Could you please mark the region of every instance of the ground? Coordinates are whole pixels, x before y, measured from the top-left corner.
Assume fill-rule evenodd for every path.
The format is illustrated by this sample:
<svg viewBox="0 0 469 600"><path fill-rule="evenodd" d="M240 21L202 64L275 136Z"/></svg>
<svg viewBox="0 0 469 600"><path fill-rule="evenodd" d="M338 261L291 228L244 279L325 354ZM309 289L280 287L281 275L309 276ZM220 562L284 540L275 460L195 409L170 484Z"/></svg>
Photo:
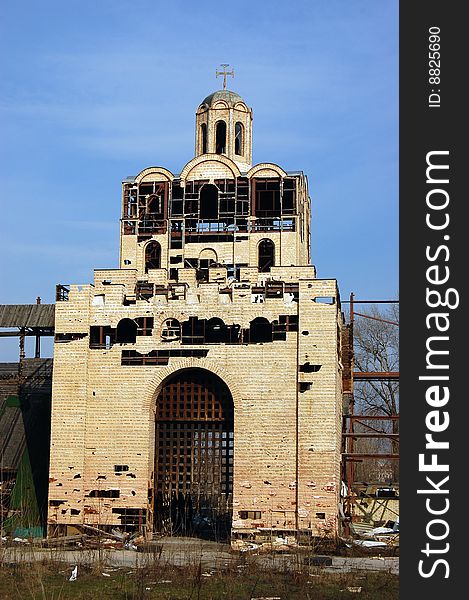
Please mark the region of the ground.
<svg viewBox="0 0 469 600"><path fill-rule="evenodd" d="M162 540L153 552L142 553L129 550L92 550L34 549L28 545L0 549L0 599L26 598L46 600L78 599L150 600L253 600L318 600L325 599L393 600L398 598L398 559L394 557L346 557L332 556L332 566L319 567L307 565L309 556L299 553L257 555L230 551L229 546L204 541L178 538ZM75 565L77 570L77 580L69 581Z"/></svg>

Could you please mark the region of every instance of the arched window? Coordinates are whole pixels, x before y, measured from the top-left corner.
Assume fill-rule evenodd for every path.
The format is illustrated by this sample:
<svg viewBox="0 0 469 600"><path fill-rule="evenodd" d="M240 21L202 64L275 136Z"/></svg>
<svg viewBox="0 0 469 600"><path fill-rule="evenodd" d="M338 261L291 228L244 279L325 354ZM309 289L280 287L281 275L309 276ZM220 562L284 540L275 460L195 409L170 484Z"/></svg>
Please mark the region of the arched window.
<svg viewBox="0 0 469 600"><path fill-rule="evenodd" d="M258 263L259 271L264 272L270 271L270 268L275 265L275 246L273 242L269 239L264 239L259 243L258 250Z"/></svg>
<svg viewBox="0 0 469 600"><path fill-rule="evenodd" d="M205 248L207 249L202 250L199 256L198 264L197 279L200 281L208 281L209 275L209 269L211 265L217 262L217 255L215 251L209 248Z"/></svg>
<svg viewBox="0 0 469 600"><path fill-rule="evenodd" d="M272 325L266 318L258 317L250 322L250 326L249 339L250 343L255 343L272 342Z"/></svg>
<svg viewBox="0 0 469 600"><path fill-rule="evenodd" d="M170 341L179 340L181 336L181 327L179 321L176 319L167 319L163 324L162 329L161 336L164 341Z"/></svg>
<svg viewBox="0 0 469 600"><path fill-rule="evenodd" d="M200 218L204 220L218 220L218 194L219 190L215 185L211 184L206 184L201 188L200 195Z"/></svg>
<svg viewBox="0 0 469 600"><path fill-rule="evenodd" d="M145 272L148 272L149 269L159 269L161 266L161 247L159 243L155 241L150 241L145 248Z"/></svg>
<svg viewBox="0 0 469 600"><path fill-rule="evenodd" d="M238 122L236 122L235 127L235 154L238 155L242 156L244 153L243 127L242 123Z"/></svg>
<svg viewBox="0 0 469 600"><path fill-rule="evenodd" d="M119 321L116 330L116 343L136 343L137 327L137 323L131 319L126 318Z"/></svg>
<svg viewBox="0 0 469 600"><path fill-rule="evenodd" d="M226 153L226 125L225 121L221 120L216 123L216 153L221 154Z"/></svg>
<svg viewBox="0 0 469 600"><path fill-rule="evenodd" d="M228 336L228 331L226 326L223 320L217 317L213 317L206 322L205 336L205 343L223 343L229 341Z"/></svg>
<svg viewBox="0 0 469 600"><path fill-rule="evenodd" d="M202 123L201 128L201 134L200 132L201 138L201 153L203 154L207 153L207 125L204 123Z"/></svg>

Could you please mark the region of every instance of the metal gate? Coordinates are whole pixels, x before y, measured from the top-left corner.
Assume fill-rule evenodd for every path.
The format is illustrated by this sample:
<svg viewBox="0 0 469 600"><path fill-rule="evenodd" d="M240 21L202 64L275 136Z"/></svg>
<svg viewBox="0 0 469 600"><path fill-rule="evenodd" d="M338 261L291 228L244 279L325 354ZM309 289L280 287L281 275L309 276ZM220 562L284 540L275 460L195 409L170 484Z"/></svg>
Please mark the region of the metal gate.
<svg viewBox="0 0 469 600"><path fill-rule="evenodd" d="M229 534L231 526L233 471L233 402L229 389L219 377L204 369L187 369L174 374L164 386L157 400L156 420L155 485L154 513L156 530L171 535L198 535L221 538Z"/></svg>

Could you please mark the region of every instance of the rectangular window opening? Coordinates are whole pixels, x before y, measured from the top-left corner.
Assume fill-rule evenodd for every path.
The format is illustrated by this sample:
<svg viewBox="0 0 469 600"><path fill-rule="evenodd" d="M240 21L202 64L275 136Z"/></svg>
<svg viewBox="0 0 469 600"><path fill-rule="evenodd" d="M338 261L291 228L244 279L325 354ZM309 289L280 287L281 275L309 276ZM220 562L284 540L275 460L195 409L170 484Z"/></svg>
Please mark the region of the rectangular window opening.
<svg viewBox="0 0 469 600"><path fill-rule="evenodd" d="M129 471L129 466L127 465L114 465L114 469L115 473L125 472Z"/></svg>
<svg viewBox="0 0 469 600"><path fill-rule="evenodd" d="M255 520L261 519L262 515L261 511L251 511L248 510L244 511L239 511L239 518L242 520L250 519Z"/></svg>

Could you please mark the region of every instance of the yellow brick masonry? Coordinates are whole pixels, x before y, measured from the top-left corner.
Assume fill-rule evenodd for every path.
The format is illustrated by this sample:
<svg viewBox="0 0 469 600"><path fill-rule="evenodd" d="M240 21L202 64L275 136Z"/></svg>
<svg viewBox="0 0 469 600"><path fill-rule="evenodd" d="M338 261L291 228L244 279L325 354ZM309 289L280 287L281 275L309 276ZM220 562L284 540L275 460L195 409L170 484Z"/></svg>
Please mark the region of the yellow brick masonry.
<svg viewBox="0 0 469 600"><path fill-rule="evenodd" d="M182 248L170 248L170 219L165 232L141 239L121 229L119 269L98 269L92 285L71 285L68 301L56 302L56 334L81 334L68 341L56 340L54 356L49 502L49 522L52 527L85 523L100 526L120 525L119 515L113 509L147 509L149 532L152 526L149 490L154 486L155 436L155 407L161 389L172 374L187 368L204 369L219 376L229 388L234 404L233 535L270 529L279 532L309 530L314 536L337 534L340 475L342 385L340 343L343 320L336 280L316 278L315 267L310 264L310 203L307 178L301 173L290 175L272 162L252 166L252 112L238 96L223 91L196 109L196 156L176 175L161 167L148 167L132 180L132 185L148 182L167 182L169 195L176 177L183 188L188 181L244 178L295 178L296 186L295 229L256 231L256 216L249 217L247 231L234 234L232 242L186 242ZM123 350L145 353L170 347L161 337L163 323L170 318L179 320L221 318L227 325L236 324L246 329L257 316L276 321L280 315L298 315L299 331L287 331L285 340L262 343L189 346L207 350L207 357L170 357L167 366L121 365ZM123 318L135 319L146 316L155 319L151 336L137 336L135 343L116 344L106 349L90 348L90 326L116 327ZM209 269L208 282L199 282L194 268L178 268L178 283L186 292L177 300L158 294L146 300L134 299L138 280L168 287L171 267L206 256L216 255L217 265ZM272 280L299 284L299 301L287 295L257 303L252 290ZM267 272L258 272L259 241L268 238L275 244L275 265ZM145 247L151 239L161 245L161 268L145 270ZM221 119L227 123L226 155L216 154L216 123ZM235 122L243 123L243 155L235 153ZM237 282L229 279L227 265L241 265ZM207 154L202 154L202 124L207 127ZM94 497L102 491L116 490L116 497ZM247 510L261 514L259 519L245 518ZM115 465L128 465L128 471L115 473ZM183 347L180 341L171 341L170 348ZM183 261L170 262L176 255Z"/></svg>
<svg viewBox="0 0 469 600"><path fill-rule="evenodd" d="M152 479L154 455L154 414L156 397L164 381L170 374L187 367L205 368L219 375L227 384L233 396L235 415L233 530L260 526L293 529L297 526L319 533L327 526L335 530L340 479L340 368L337 351L337 335L340 318L335 280L300 279L300 303L268 298L262 305L252 305L250 293L240 289L228 306L219 303L219 283L200 284L196 290L200 300L196 305L182 300L167 301L162 307L156 302L137 301L136 305L125 307L121 303L122 290L133 290L130 271L97 271L96 286L72 287L69 301L57 304L56 332L88 331L89 324L116 325L123 318L152 315L156 321L153 336L137 338L136 344L115 345L108 350L90 349L88 338L55 345L50 500L64 500L63 504L51 507L49 517L55 523L119 524L118 515L112 513L112 508L148 508L148 488ZM220 315L226 323L237 323L246 328L257 315L273 321L279 314L296 314L300 316L299 332L288 333L286 341L247 345L211 345L207 358L170 359L169 366L121 366L121 350L133 346L141 353L164 346L160 337L161 325L170 316L184 321L189 315L204 318ZM120 489L120 498L89 498L90 490ZM240 510L260 510L263 518L258 522L237 518ZM318 372L298 374L298 366L307 362L321 366ZM105 290L105 306L92 306L95 293ZM297 394L297 376L299 381L312 382L312 389ZM129 464L129 474L115 475L115 464ZM316 302L315 297L333 297L334 305ZM117 282L102 286L102 276L112 276Z"/></svg>

